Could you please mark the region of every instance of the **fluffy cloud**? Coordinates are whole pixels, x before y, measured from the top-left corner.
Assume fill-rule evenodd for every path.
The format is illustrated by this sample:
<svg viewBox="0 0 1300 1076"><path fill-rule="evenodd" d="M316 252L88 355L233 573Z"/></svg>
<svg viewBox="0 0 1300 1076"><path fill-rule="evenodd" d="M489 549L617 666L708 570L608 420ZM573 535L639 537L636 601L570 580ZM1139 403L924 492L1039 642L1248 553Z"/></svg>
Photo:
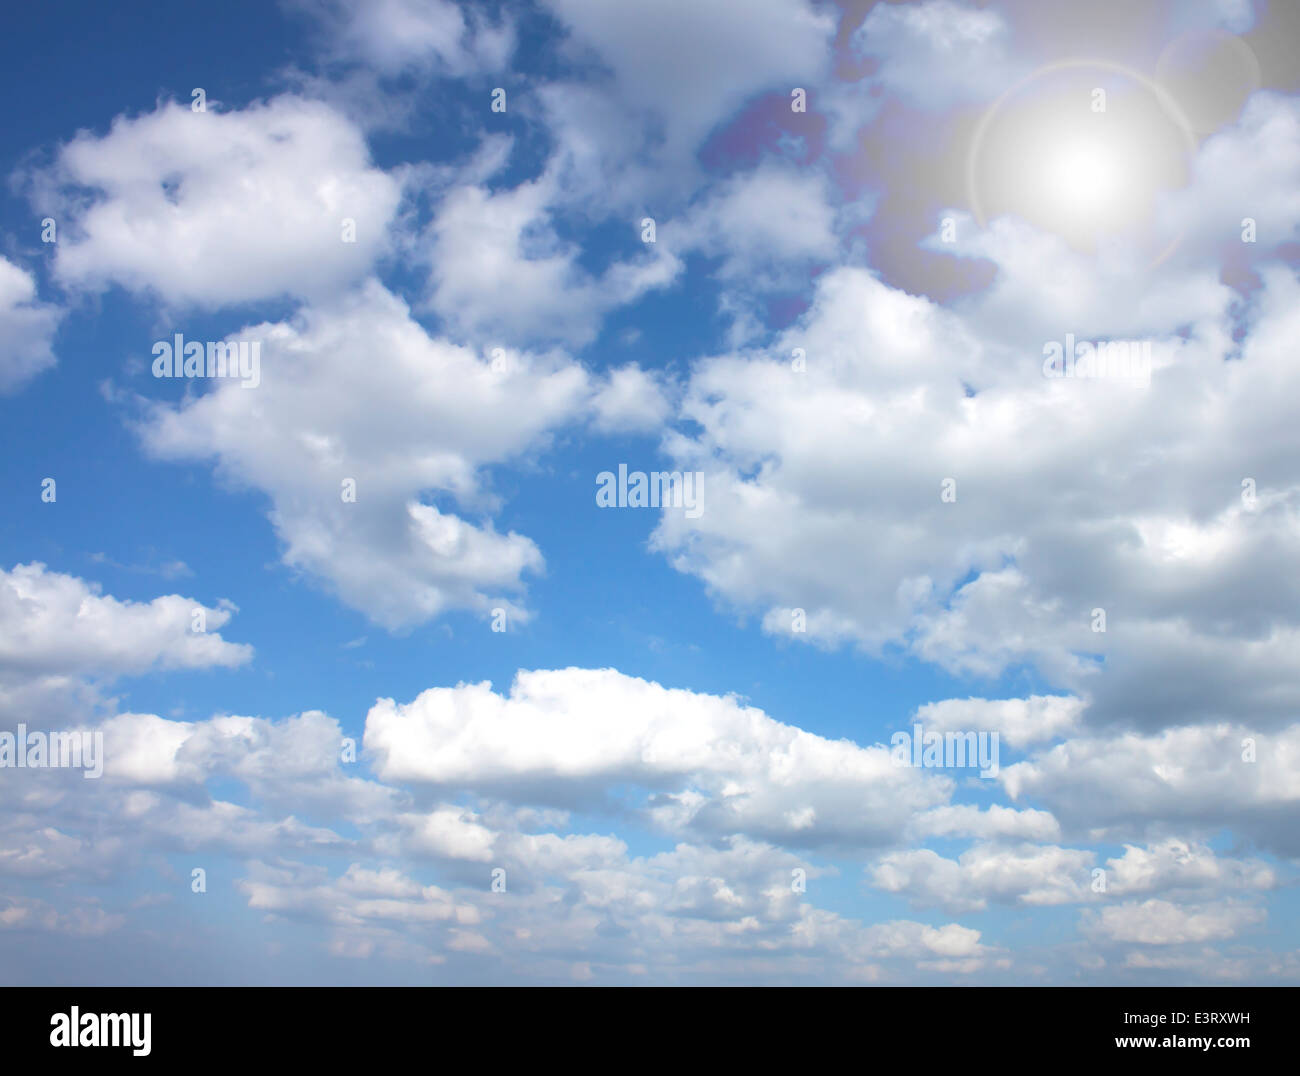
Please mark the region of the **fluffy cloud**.
<svg viewBox="0 0 1300 1076"><path fill-rule="evenodd" d="M149 450L164 458L213 459L228 480L263 490L272 498L272 521L285 546L285 563L325 580L345 602L393 630L408 627L453 608L485 613L498 604L523 618L526 611L511 598L522 590L522 573L541 569L542 555L530 538L466 520L431 499L438 494L484 513L494 505L478 470L540 445L552 429L584 413L592 389L584 368L560 356L504 352L494 358L430 337L400 300L373 281L328 308L307 307L293 322L251 327L236 336L262 341L263 384L251 391L232 381L175 406L155 405L140 429ZM355 502L342 499L347 480L355 482Z"/></svg>
<svg viewBox="0 0 1300 1076"><path fill-rule="evenodd" d="M124 916L107 913L94 903L87 903L62 911L39 899L0 897L0 930L38 930L81 938L98 937L121 926L126 921Z"/></svg>
<svg viewBox="0 0 1300 1076"><path fill-rule="evenodd" d="M918 906L940 905L951 912L983 910L990 899L1032 905L1050 905L1075 902L1084 899L1094 858L1088 851L1026 844L1015 847L977 845L964 853L956 861L945 859L929 849L917 849L890 854L880 859L871 871L872 884L884 891L905 894Z"/></svg>
<svg viewBox="0 0 1300 1076"><path fill-rule="evenodd" d="M806 270L809 263L829 261L837 251L836 216L827 180L817 172L768 161L755 170L737 174L711 190L710 194L680 223L672 222L663 230L668 241L722 259L719 274L727 282L757 289L789 286L794 270Z"/></svg>
<svg viewBox="0 0 1300 1076"><path fill-rule="evenodd" d="M1160 209L1162 227L1181 236L1186 253L1217 254L1232 257L1246 255L1258 260L1276 250L1277 245L1295 241L1300 229L1300 108L1295 99L1265 92L1251 97L1238 121L1206 141L1196 157L1194 185L1173 195ZM1255 221L1257 233L1255 245L1241 244L1241 222L1248 217Z"/></svg>
<svg viewBox="0 0 1300 1076"><path fill-rule="evenodd" d="M787 93L796 86L808 88L825 76L834 22L802 0L755 0L746 7L744 19L735 19L735 8L725 0L666 0L662 3L615 8L600 0L546 0L546 5L564 22L575 42L592 49L611 70L620 100L635 114L651 114L662 132L665 156L681 164L712 127L760 91L774 87Z"/></svg>
<svg viewBox="0 0 1300 1076"><path fill-rule="evenodd" d="M1108 892L1124 895L1171 890L1204 889L1268 889L1277 884L1278 879L1273 869L1259 860L1246 861L1220 858L1207 846L1174 837L1145 848L1129 845L1121 857L1110 859L1107 864L1107 880Z"/></svg>
<svg viewBox="0 0 1300 1076"><path fill-rule="evenodd" d="M911 826L911 835L919 839L930 837L968 837L987 839L1001 837L1043 841L1056 839L1060 833L1059 823L1049 812L1033 809L1018 810L992 803L985 811L972 804L955 804L932 808L917 815Z"/></svg>
<svg viewBox="0 0 1300 1076"><path fill-rule="evenodd" d="M422 774L409 781L394 773L398 762L373 746L386 730L383 700L368 720L370 752L382 756L383 784L358 775L341 757L341 729L331 717L314 711L280 721L224 715L204 721L175 721L148 714L118 714L102 724L107 756L103 781L70 781L58 770L33 771L0 787L0 876L60 883L139 877L159 852L233 856L244 862L235 884L251 912L317 926L332 955L451 965L460 976L554 979L599 976L619 981L649 973L685 982L777 980L808 976L889 981L921 974L969 974L989 966L994 952L971 927L895 920L867 925L818 908L790 879L801 870L815 880L823 871L783 849L732 833L635 858L619 837L575 832L567 812L515 807L489 798L479 810L444 802L423 807ZM727 795L748 771L760 782L800 786L804 766L825 783L826 767L878 770L887 781L896 775L883 751L821 741L726 699L672 692L606 671L547 674L579 695L593 694L603 716L631 703L655 705L652 740L637 732L644 768L669 773L686 768L729 772ZM77 901L38 906L9 901L11 923L52 930L78 922L101 932L121 930L136 911L101 911L88 920ZM637 766L617 743L593 748L585 773L606 787ZM491 792L496 774L486 756L466 745L453 785ZM526 687L515 693L554 718L560 699ZM213 787L241 786L241 804L216 796ZM556 762L543 741L523 741L524 753L539 753ZM481 735L480 722L469 722L465 739ZM743 737L737 752L718 736ZM504 766L517 783L519 757ZM500 867L505 890L488 885ZM421 880L435 866L440 882ZM428 752L415 761L438 765ZM712 713L701 734L693 726Z"/></svg>
<svg viewBox="0 0 1300 1076"><path fill-rule="evenodd" d="M388 76L425 68L444 76L464 76L478 70L498 70L506 64L514 47L514 32L509 23L493 25L472 14L470 18L453 0L298 0L295 6L319 20L327 38L329 58L345 61L359 61Z"/></svg>
<svg viewBox="0 0 1300 1076"><path fill-rule="evenodd" d="M840 267L821 276L809 313L765 348L697 362L679 415L699 431L666 439L676 465L705 472L709 509L698 519L664 516L654 544L736 608L761 610L767 631L831 645L851 641L873 654L897 645L956 672L991 677L1016 664L1032 663L1053 682L1089 698L1088 721L1159 724L1226 718L1245 709L1263 724L1285 722L1297 703L1297 532L1297 489L1289 463L1300 450L1286 402L1299 387L1287 343L1300 327L1300 289L1293 273L1275 262L1262 264L1248 331L1238 346L1234 294L1210 269L1177 262L1151 275L1134 266L1086 261L1059 242L1005 221L966 242L1000 264L996 285L947 309L890 287L862 270ZM1150 387L1118 381L1043 377L1044 347L1071 334L1081 340L1149 340L1153 366ZM788 360L795 347L807 354L803 372ZM797 610L804 610L805 633L792 635ZM1095 609L1107 611L1106 631L1098 631ZM948 478L956 500L941 497Z"/></svg>
<svg viewBox="0 0 1300 1076"><path fill-rule="evenodd" d="M479 684L430 689L405 706L380 699L367 717L365 752L378 781L345 762L339 723L316 711L281 720L220 715L204 721L175 721L148 714L118 714L102 724L107 756L103 781L74 781L58 770L32 771L0 786L0 877L67 884L140 875L159 852L234 856L241 864L234 885L252 912L313 927L320 943L335 957L442 966L458 981L637 981L917 981L1008 972L1016 961L961 922L856 921L820 907L814 895L825 869L800 857L798 847L828 838L842 848L902 839L869 867L875 887L957 916L1000 902L1030 907L1089 902L1080 930L1106 947L1161 946L1180 960L1204 960L1185 946L1230 937L1263 920L1259 905L1206 902L1213 893L1271 889L1278 876L1263 862L1224 859L1196 841L1163 840L1105 860L1110 890L1102 897L1089 888L1097 853L1033 842L1054 834L1055 820L1042 812L946 804L953 782L893 767L884 748L833 742L776 721L736 700L667 689L606 669L521 673L508 697ZM580 831L568 811L519 805L574 796L585 808L630 818L625 807L591 795L631 784L647 791L650 819L687 836L670 850L634 855L621 837ZM96 909L63 898L46 906L11 898L7 916L30 927L118 932L138 913L132 909ZM983 838L955 861L907 843L927 834ZM1258 958L1243 950L1238 974L1261 974ZM215 794L235 783L241 803ZM478 806L453 802L472 790ZM1153 894L1145 903L1105 901Z"/></svg>
<svg viewBox="0 0 1300 1076"><path fill-rule="evenodd" d="M946 802L953 782L893 764L887 749L826 740L777 721L737 700L669 689L613 671L573 669L519 672L508 696L497 695L487 683L426 690L409 704L380 699L367 716L365 746L381 778L450 787L466 784L523 802L580 802L612 784L629 781L654 792L649 809L653 821L673 832L738 833L805 846L889 842L913 812Z"/></svg>
<svg viewBox="0 0 1300 1076"><path fill-rule="evenodd" d="M280 917L319 922L329 928L332 953L360 958L375 955L430 964L452 963L465 953L495 982L503 967L513 976L547 981L586 980L598 974L613 981L637 981L653 972L657 980L682 982L773 981L826 973L827 958L835 959L832 979L895 979L905 969L976 971L993 952L980 942L981 932L952 923L935 926L903 920L865 926L798 901L781 880L791 859L769 847L741 841L720 849L687 845L644 859L629 860L616 853L603 861L549 866L546 883L496 893L422 885L407 873L390 868L370 870L353 863L337 878L307 864L255 865L241 885L252 906ZM604 939L598 951L589 944L593 935Z"/></svg>
<svg viewBox="0 0 1300 1076"><path fill-rule="evenodd" d="M1010 27L995 10L982 10L945 0L928 0L924 3L875 5L853 36L852 45L857 55L877 61L874 79L890 93L928 109L941 109L966 100L991 98L1016 81L1009 52Z"/></svg>
<svg viewBox="0 0 1300 1076"><path fill-rule="evenodd" d="M1084 912L1084 929L1099 938L1113 942L1160 946L1228 939L1266 920L1265 910L1249 904L1232 902L1196 907L1184 907L1161 900L1152 899L1139 903L1133 902Z"/></svg>
<svg viewBox="0 0 1300 1076"><path fill-rule="evenodd" d="M633 364L613 370L609 374L606 382L593 398L592 405L595 413L594 426L604 432L653 432L661 428L671 412L671 405L667 396L663 377Z"/></svg>
<svg viewBox="0 0 1300 1076"><path fill-rule="evenodd" d="M252 650L220 638L234 607L207 607L208 632L192 632L192 600L120 601L35 563L0 573L0 717L96 728L106 740L104 779L33 769L0 780L0 919L7 976L92 967L57 946L131 930L162 951L151 908L184 888L189 861L212 862L277 946L322 945L329 956L461 981L908 982L1036 971L998 945L1009 918L1078 919L1079 941L1044 946L1045 977L1069 954L1092 977L1300 978L1300 955L1252 950L1243 936L1267 921L1264 893L1288 885L1287 869L1237 846L1295 857L1300 741L1300 493L1294 352L1300 289L1288 259L1300 216L1295 104L1266 93L1199 152L1190 186L1163 203L1150 227L1182 245L1156 270L1122 249L1085 253L1010 217L981 226L955 209L956 240L927 239L925 257L992 282L944 305L858 263L892 244L918 253L900 218L932 214L943 149L912 153L887 125L852 160L817 160L789 127L752 167L701 185L700 143L743 108L727 152L747 141L800 85L835 149L856 148L861 122L988 99L1023 69L1000 15L947 1L874 5L851 45L873 64L859 83L827 86L835 10L799 0L675 0L649 5L543 0L568 36L543 64L597 75L591 84L521 78L510 97L514 138L487 136L469 161L376 169L362 133L414 114L433 78L477 78L510 62L515 28L448 0L298 0L323 29L322 75L290 74L305 93L199 114L174 103L74 138L38 176L61 222L54 279L81 291L119 286L182 310L289 297L295 314L230 335L262 343L261 386L217 383L168 403L141 401L140 437L156 458L213 464L220 480L262 493L286 563L394 632L456 609L525 617L525 581L544 561L531 537L496 530L492 469L535 460L560 431L657 433L678 410L662 445L676 466L706 472L706 514L664 517L653 543L729 608L757 614L769 634L934 662L954 674L1031 680L1024 698L944 698L914 712L927 729L995 731L1026 756L987 782L894 766L885 746L817 735L817 713L777 719L739 698L675 689L603 668L520 672L508 690L451 681L370 707L359 763L345 749L345 725L318 709L275 718L219 712L201 721L110 709L103 684L152 671L239 666ZM607 314L696 270L714 271L733 352L696 361L684 386L634 364L593 374L552 346L590 344ZM0 392L46 368L59 312L37 302L33 277L0 258ZM1043 344L1066 338L1150 340L1151 387L1044 380ZM884 913L862 922L821 906L844 895L820 881L844 870L868 878ZM770 336L758 311L768 295L804 289L814 271L811 305L791 328ZM164 891L94 901L78 894L106 882ZM229 937L198 930L213 967L230 967ZM902 903L988 924L893 918ZM853 230L877 199L894 196L861 246ZM915 142L945 143L942 117L928 118ZM575 239L595 225L616 236L604 251ZM658 244L635 242L642 215L659 220ZM867 173L887 186L837 204ZM1259 220L1259 244L1237 242L1241 217ZM389 245L399 209L411 238Z"/></svg>
<svg viewBox="0 0 1300 1076"><path fill-rule="evenodd" d="M358 844L330 828L364 826L393 818L395 792L348 772L341 762L341 733L336 721L313 711L279 722L225 715L198 722L174 721L151 714L117 713L93 727L104 738L103 778L89 781L70 770L30 770L0 787L5 820L0 825L0 875L45 879L67 885L90 877L104 881L139 871L160 851L193 850L248 856L341 852ZM253 805L235 803L209 792L208 781L239 782ZM303 820L304 816L325 819L325 825Z"/></svg>
<svg viewBox="0 0 1300 1076"><path fill-rule="evenodd" d="M1000 740L1017 747L1046 740L1056 739L1074 730L1083 707L1083 700L1068 696L1036 696L1020 699L991 700L974 698L945 700L924 705L917 710L914 720L925 728L937 731L993 731L999 734Z"/></svg>
<svg viewBox="0 0 1300 1076"><path fill-rule="evenodd" d="M57 307L37 301L35 281L31 274L0 256L0 395L16 390L39 372L55 363L51 342L62 315Z"/></svg>
<svg viewBox="0 0 1300 1076"><path fill-rule="evenodd" d="M387 247L387 227L399 204L398 181L370 165L368 148L358 129L325 104L288 95L226 113L213 101L203 113L172 102L138 118L119 117L105 136L84 132L61 148L51 175L43 178L61 191L63 223L55 263L56 277L67 286L103 288L112 283L156 294L170 304L208 308L281 296L323 296L365 275L376 255ZM355 242L343 242L344 220L355 222Z"/></svg>
<svg viewBox="0 0 1300 1076"><path fill-rule="evenodd" d="M1267 890L1277 883L1275 872L1261 861L1220 858L1206 845L1172 838L1144 847L1129 845L1121 857L1106 860L1090 850L1024 843L1017 845L977 844L955 859L947 859L926 848L903 850L880 857L868 871L874 887L905 896L916 907L940 906L952 914L984 910L990 901L1031 907L1094 902L1137 894L1160 892L1194 897L1227 890ZM1105 890L1094 889L1094 871L1101 867L1105 873Z"/></svg>
<svg viewBox="0 0 1300 1076"><path fill-rule="evenodd" d="M1132 734L1072 738L1024 761L1001 769L999 779L1013 799L1031 798L1049 807L1068 829L1123 838L1167 825L1195 826L1211 833L1226 825L1289 857L1300 854L1294 819L1300 795L1297 761L1300 756L1300 725L1293 724L1268 735L1226 724L1174 727L1152 735Z"/></svg>
<svg viewBox="0 0 1300 1076"><path fill-rule="evenodd" d="M471 185L457 187L447 195L429 229L427 254L431 269L429 303L453 333L487 343L561 340L583 345L594 338L604 313L674 279L680 264L656 244L645 257L613 264L596 278L578 265L579 248L558 238L550 217L550 204L561 196L555 175L549 171L537 180L499 191Z"/></svg>
<svg viewBox="0 0 1300 1076"><path fill-rule="evenodd" d="M236 610L229 602L212 608L178 595L161 596L149 602L122 601L100 593L100 587L73 576L50 571L41 563L31 563L0 571L0 675L6 680L48 676L118 676L158 669L232 667L250 660L253 651L248 645L226 642L219 632ZM205 630L195 630L195 612L202 611Z"/></svg>

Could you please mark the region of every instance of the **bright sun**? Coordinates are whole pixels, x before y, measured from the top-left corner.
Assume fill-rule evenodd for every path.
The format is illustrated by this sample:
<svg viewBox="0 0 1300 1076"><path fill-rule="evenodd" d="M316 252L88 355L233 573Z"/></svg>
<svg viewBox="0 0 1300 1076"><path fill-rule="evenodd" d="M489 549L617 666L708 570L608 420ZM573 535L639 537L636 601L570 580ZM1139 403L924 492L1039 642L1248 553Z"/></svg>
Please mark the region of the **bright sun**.
<svg viewBox="0 0 1300 1076"><path fill-rule="evenodd" d="M1102 139L1077 137L1063 141L1060 145L1047 148L1042 157L1045 166L1043 179L1049 196L1058 202L1063 209L1090 216L1102 216L1122 193L1122 178L1119 154Z"/></svg>
<svg viewBox="0 0 1300 1076"><path fill-rule="evenodd" d="M1185 185L1195 138L1179 106L1162 87L1137 71L1103 60L1074 59L1056 63L1028 75L990 106L973 129L967 160L967 194L976 220L981 226L1000 216L1013 216L1060 236L1080 251L1123 245L1141 252L1154 263L1165 257L1177 242L1177 234L1165 230L1155 209L1163 192Z"/></svg>

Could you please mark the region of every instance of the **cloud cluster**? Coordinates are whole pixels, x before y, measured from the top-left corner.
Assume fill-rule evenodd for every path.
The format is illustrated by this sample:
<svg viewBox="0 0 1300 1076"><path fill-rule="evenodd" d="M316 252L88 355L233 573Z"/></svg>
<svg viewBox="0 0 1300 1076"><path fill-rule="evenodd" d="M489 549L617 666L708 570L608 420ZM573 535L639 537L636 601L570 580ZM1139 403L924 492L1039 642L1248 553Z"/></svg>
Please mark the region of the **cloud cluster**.
<svg viewBox="0 0 1300 1076"><path fill-rule="evenodd" d="M677 465L706 472L710 509L699 520L665 516L654 538L658 548L732 607L758 610L769 633L831 645L852 642L872 654L898 646L955 672L990 677L1017 665L1033 665L1053 683L1089 698L1088 720L1151 727L1239 715L1272 727L1287 720L1297 700L1296 613L1297 488L1286 463L1300 451L1287 403L1298 387L1289 355L1300 289L1293 273L1277 261L1261 261L1246 327L1239 324L1241 297L1208 264L1178 260L1155 272L1122 262L1095 264L1058 241L1007 219L954 244L957 255L989 257L1000 269L994 286L947 307L890 286L863 269L836 268L820 276L809 312L766 346L697 362L679 414L694 432L668 434L665 443ZM1150 346L1151 382L1044 377L1046 349L1069 340L1137 340ZM1258 107L1291 116L1295 105L1278 100ZM1221 224L1236 228L1235 210L1222 206Z"/></svg>
<svg viewBox="0 0 1300 1076"><path fill-rule="evenodd" d="M831 8L798 0L677 0L648 4L544 0L534 21L559 34L543 75L511 74L509 116L458 160L412 161L367 136L449 78L476 96L517 57L521 22L444 0L297 0L315 29L317 75L287 74L296 90L234 108L167 103L71 138L25 180L59 222L51 279L76 299L122 288L161 324L200 316L262 349L257 391L228 380L168 398L121 392L149 458L212 466L223 484L260 493L287 566L394 633L456 611L528 618L527 581L545 569L545 538L499 529L495 469L530 471L559 438L572 434L653 436L675 468L704 472L708 510L661 517L651 548L774 639L900 657L976 681L1016 674L1025 696L941 698L876 719L942 732L993 731L1008 752L995 782L895 765L885 744L831 738L818 708L774 716L738 697L669 686L610 668L521 669L510 685L436 683L407 699L377 698L357 730L323 710L181 719L121 708L104 691L129 677L243 666L253 650L220 635L237 610L172 594L130 602L35 562L0 571L0 725L94 729L106 739L103 780L33 769L0 781L0 930L11 945L154 933L150 909L186 897L182 871L201 860L252 914L279 930L291 922L335 958L440 967L455 981L930 982L969 977L1093 981L1171 977L1300 980L1300 955L1255 946L1300 854L1300 541L1296 238L1300 233L1300 111L1293 96L1263 91L1195 153L1186 188L1158 202L1150 232L1174 253L1160 264L1119 244L1085 252L1023 220L942 209L918 247L905 226L932 212L933 130L1005 90L1031 63L1015 30L1035 5L879 4L839 35ZM612 314L715 289L721 353L667 357L684 374L611 360L602 342ZM50 365L62 310L37 298L36 276L0 257L0 392L14 392ZM1135 340L1150 358L1149 383L1043 376L1048 348ZM1006 911L1075 921L1073 939L1009 952L999 941ZM944 299L915 287L912 259L963 285ZM862 918L840 912L837 873L866 892ZM859 84L832 75L836 48L864 63ZM1250 6L1222 2L1205 18L1245 27ZM784 126L793 89L809 93L808 124ZM915 138L898 138L898 115L927 115ZM777 319L764 304L794 296L802 312Z"/></svg>

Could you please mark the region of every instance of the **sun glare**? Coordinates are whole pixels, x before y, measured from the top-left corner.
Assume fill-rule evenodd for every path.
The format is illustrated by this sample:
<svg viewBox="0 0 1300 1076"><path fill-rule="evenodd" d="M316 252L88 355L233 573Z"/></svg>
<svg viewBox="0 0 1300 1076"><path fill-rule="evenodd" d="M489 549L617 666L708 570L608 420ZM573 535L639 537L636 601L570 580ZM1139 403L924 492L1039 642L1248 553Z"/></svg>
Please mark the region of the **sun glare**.
<svg viewBox="0 0 1300 1076"><path fill-rule="evenodd" d="M1047 147L1043 154L1044 170L1043 180L1048 198L1057 202L1062 210L1099 217L1116 204L1123 191L1120 162L1116 151L1100 139L1073 138L1053 147Z"/></svg>

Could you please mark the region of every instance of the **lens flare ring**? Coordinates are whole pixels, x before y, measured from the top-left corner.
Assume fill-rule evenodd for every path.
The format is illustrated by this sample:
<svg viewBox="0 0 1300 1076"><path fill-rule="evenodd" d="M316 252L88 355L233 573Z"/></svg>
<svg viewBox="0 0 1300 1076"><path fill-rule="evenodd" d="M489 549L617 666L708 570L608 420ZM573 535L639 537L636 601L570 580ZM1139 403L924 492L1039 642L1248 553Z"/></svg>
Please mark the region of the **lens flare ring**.
<svg viewBox="0 0 1300 1076"><path fill-rule="evenodd" d="M1008 89L989 106L976 125L966 159L966 195L972 214L980 228L986 227L987 219L977 177L981 156L988 131L1007 103L1031 84L1047 76L1067 70L1094 69L1118 74L1135 82L1148 90L1181 136L1185 161L1190 161L1195 152L1197 141L1190 120L1170 92L1153 79L1125 65L1106 60L1075 58L1053 63L1035 70ZM1119 164L1100 142L1089 141L1072 143L1057 149L1048 169L1064 194L1081 211L1096 210L1103 199L1115 197L1120 174ZM1168 258L1178 246L1182 237L1180 233L1150 262L1151 268Z"/></svg>

